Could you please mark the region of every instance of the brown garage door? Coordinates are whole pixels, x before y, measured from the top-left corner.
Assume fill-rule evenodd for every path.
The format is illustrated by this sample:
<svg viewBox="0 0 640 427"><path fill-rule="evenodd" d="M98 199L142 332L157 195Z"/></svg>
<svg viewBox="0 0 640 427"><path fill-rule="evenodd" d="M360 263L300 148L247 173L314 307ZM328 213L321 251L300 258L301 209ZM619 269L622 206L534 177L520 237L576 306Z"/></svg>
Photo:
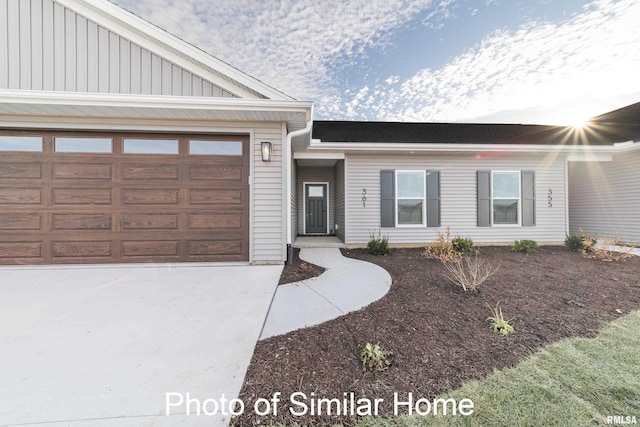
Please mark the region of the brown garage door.
<svg viewBox="0 0 640 427"><path fill-rule="evenodd" d="M104 263L117 262L246 261L249 255L248 217L249 211L249 142L246 136L160 135L0 132L0 264Z"/></svg>

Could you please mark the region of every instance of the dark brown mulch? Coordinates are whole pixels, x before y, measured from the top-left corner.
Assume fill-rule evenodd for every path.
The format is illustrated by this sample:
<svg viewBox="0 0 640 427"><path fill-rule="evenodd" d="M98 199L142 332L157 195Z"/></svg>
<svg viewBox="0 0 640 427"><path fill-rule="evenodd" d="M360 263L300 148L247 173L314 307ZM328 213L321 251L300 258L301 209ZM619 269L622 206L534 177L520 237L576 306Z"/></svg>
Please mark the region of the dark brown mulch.
<svg viewBox="0 0 640 427"><path fill-rule="evenodd" d="M318 276L323 273L326 269L322 267L300 260L299 255L300 249L294 247L292 261L290 265L285 265L278 284L280 285L304 280Z"/></svg>
<svg viewBox="0 0 640 427"><path fill-rule="evenodd" d="M385 402L393 402L393 392L431 399L444 392L459 387L463 381L485 378L497 369L513 366L546 344L568 337L579 336L592 337L607 322L640 307L640 256L616 263L608 263L585 259L563 247L544 247L534 254L513 253L506 247L481 248L481 256L493 265L501 264L498 273L483 284L479 293L466 292L445 280L440 262L424 259L421 249L393 249L390 255L382 257L371 256L364 250L351 250L348 256L373 262L387 269L393 278L392 287L386 296L361 310L323 324L265 340L258 343L240 395L245 404L245 414L233 420L232 425L250 425L277 422L322 425L336 422L353 423L354 418L333 418L313 416L295 416L289 413L287 402L292 393L301 391L310 396L342 399L344 393L354 392L356 397L383 398ZM394 364L384 373L363 373L358 354L367 342L377 343L394 353ZM506 318L514 317L515 334L505 337L492 333L486 320L490 313L487 304L494 307L499 300ZM253 410L256 398L270 398L277 392L282 393L277 417L257 416ZM391 415L392 403L381 406L381 415Z"/></svg>

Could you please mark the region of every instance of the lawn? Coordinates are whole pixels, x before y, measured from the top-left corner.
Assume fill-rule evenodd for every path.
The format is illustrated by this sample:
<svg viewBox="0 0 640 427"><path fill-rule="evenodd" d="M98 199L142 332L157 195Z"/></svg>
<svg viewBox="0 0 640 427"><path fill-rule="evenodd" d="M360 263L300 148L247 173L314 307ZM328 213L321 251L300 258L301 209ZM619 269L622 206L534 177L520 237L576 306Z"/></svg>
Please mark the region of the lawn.
<svg viewBox="0 0 640 427"><path fill-rule="evenodd" d="M393 279L391 290L386 296L361 310L323 324L265 340L258 343L240 395L248 408L244 415L234 420L233 425L250 425L277 422L318 425L336 423L354 424L360 418L353 416L297 416L289 412L286 400L292 393L303 392L309 397L342 399L345 395L365 399L383 399L376 422L393 415L392 401L395 392L403 399L410 393L417 397L432 399L451 391L472 380L481 380L500 370L515 366L546 345L571 337L594 337L604 325L640 307L640 258L636 257L616 263L605 263L585 258L562 247L544 247L534 254L513 253L506 247L489 247L481 249L481 257L492 264L500 266L498 272L482 285L478 293L466 292L446 281L440 261L424 259L421 249L394 249L389 256L375 257L362 250L349 251L348 256L375 262L389 271ZM518 390L497 386L504 395L497 395L498 403L479 398L476 408L490 402L490 408L508 404L508 397L515 393L513 403L527 411L536 411L534 403L551 391L538 388L539 377L531 376L530 382L516 378L512 383L522 387ZM393 365L383 373L363 372L358 355L367 342L378 343L393 353ZM486 319L499 300L507 319L513 317L514 334L504 337L492 332ZM278 391L282 397L277 416L259 416L253 412L253 402L259 398L270 398ZM627 395L624 385L617 396L610 388L591 392L617 402ZM591 401L577 394L574 400L550 393L553 399L570 409L574 402ZM590 417L618 407L606 406L589 411ZM568 360L559 370L571 368Z"/></svg>

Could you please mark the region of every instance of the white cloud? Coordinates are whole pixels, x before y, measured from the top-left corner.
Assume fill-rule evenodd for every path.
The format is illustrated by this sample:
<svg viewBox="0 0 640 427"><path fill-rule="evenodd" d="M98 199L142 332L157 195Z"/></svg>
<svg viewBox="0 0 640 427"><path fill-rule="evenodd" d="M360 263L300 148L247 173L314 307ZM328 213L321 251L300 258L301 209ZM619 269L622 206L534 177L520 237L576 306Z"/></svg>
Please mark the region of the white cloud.
<svg viewBox="0 0 640 427"><path fill-rule="evenodd" d="M640 3L636 0L602 0L594 3L572 19L560 24L533 22L514 32L498 31L487 37L479 44L440 68L421 70L405 81L389 90L380 84L381 96L360 103L372 107L373 111L355 110L350 112L349 116L367 115L378 120L417 121L472 121L504 111L517 110L557 108L561 105L586 98L596 100L640 92L640 33L637 28L640 17ZM605 112L601 109L588 111L594 114ZM564 118L555 116L556 121Z"/></svg>
<svg viewBox="0 0 640 427"><path fill-rule="evenodd" d="M346 1L288 0L188 0L115 0L118 4L253 76L289 94L302 99L327 100L329 105L339 98L339 87L332 81L335 70L349 65L358 59L366 48L383 46L391 32L430 6L433 0L387 0L383 1L357 0ZM441 13L446 13L441 1L437 5Z"/></svg>
<svg viewBox="0 0 640 427"><path fill-rule="evenodd" d="M316 116L320 118L416 121L468 121L500 116L501 111L555 109L578 99L597 100L612 96L640 92L640 32L637 27L640 17L640 2L636 0L597 0L579 14L561 23L532 22L515 31L496 31L477 44L438 68L418 70L410 77L403 80L397 75L379 79L377 84L345 89L346 82L338 81L342 71L366 62L366 49L381 51L389 47L390 37L416 18L433 28L452 18L458 4L453 0L353 0L349 1L285 0L114 0L119 4L253 76L295 97L316 102ZM419 56L426 47L417 45L397 47L411 49ZM490 5L498 0L485 0Z"/></svg>

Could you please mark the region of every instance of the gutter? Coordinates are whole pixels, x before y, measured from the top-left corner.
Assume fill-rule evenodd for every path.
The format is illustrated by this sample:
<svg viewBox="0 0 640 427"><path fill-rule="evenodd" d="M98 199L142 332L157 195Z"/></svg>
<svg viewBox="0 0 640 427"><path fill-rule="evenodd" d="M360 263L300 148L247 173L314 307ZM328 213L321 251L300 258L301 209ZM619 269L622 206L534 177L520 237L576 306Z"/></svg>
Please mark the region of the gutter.
<svg viewBox="0 0 640 427"><path fill-rule="evenodd" d="M305 128L287 133L285 145L286 154L285 158L286 166L285 168L286 172L286 228L287 233L286 238L287 255L286 262L288 266L291 263L293 255L292 238L292 228L291 224L292 218L291 188L292 182L292 175L291 171L292 165L292 139L295 137L307 134L311 131L313 124L313 105L311 105L309 115L307 119Z"/></svg>

